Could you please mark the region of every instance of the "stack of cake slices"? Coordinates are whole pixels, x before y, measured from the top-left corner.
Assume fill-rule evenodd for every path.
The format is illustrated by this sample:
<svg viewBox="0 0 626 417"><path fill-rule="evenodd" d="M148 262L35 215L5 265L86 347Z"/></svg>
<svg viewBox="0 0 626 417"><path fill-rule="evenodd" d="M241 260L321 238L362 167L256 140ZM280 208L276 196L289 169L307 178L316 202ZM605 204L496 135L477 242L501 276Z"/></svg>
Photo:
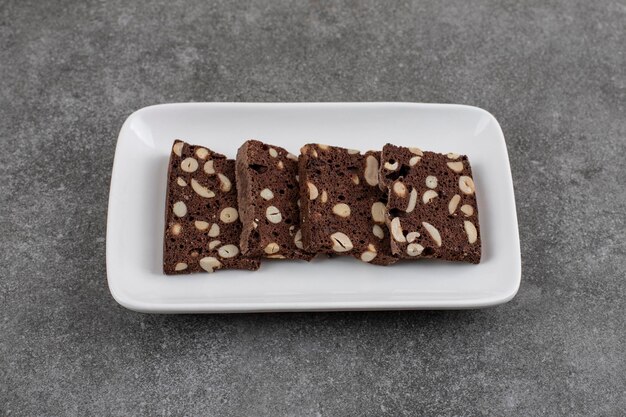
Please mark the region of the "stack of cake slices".
<svg viewBox="0 0 626 417"><path fill-rule="evenodd" d="M367 152L320 144L307 144L295 155L280 147L253 140L246 141L239 149L234 161L207 148L176 140L172 146L168 173L163 268L168 275L228 269L257 270L263 258L308 261L317 256L347 255L374 265L390 265L400 260L436 259L480 263L481 244L475 188L470 164L466 156L452 153L442 154L388 144L381 150Z"/></svg>

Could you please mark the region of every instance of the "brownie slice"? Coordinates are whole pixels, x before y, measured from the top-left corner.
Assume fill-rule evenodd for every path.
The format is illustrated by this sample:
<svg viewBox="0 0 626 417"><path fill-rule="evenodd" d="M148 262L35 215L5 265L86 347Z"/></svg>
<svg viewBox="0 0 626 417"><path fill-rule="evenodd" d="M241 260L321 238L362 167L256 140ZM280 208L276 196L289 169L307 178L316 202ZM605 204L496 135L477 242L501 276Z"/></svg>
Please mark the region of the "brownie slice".
<svg viewBox="0 0 626 417"><path fill-rule="evenodd" d="M236 176L238 187L238 202L240 209L240 219L243 226L240 241L241 252L249 256L285 259L298 259L311 260L315 255L304 252L301 237L300 225L298 174L298 157L278 146L268 145L256 140L249 140L239 148L236 160Z"/></svg>
<svg viewBox="0 0 626 417"><path fill-rule="evenodd" d="M380 171L381 186L388 190L387 217L388 226L391 233L391 246L393 253L403 258L433 258L474 263L479 263L481 256L481 244L475 188L469 161L466 156L452 153L441 154L387 144L383 147Z"/></svg>
<svg viewBox="0 0 626 417"><path fill-rule="evenodd" d="M299 162L302 237L305 249L311 252L351 255L365 262L381 265L393 264L397 259L391 253L389 237L385 225L385 215L386 193L379 187L378 170L380 153L371 151L362 154L358 151L318 144L309 144L302 147Z"/></svg>
<svg viewBox="0 0 626 417"><path fill-rule="evenodd" d="M235 161L201 146L193 146L176 139L173 145L169 163L164 240L163 270L167 274L183 274L202 271L212 272L218 269L242 269L255 270L259 268L259 260L241 255L239 248L239 239L241 231L237 208L237 193L235 183Z"/></svg>

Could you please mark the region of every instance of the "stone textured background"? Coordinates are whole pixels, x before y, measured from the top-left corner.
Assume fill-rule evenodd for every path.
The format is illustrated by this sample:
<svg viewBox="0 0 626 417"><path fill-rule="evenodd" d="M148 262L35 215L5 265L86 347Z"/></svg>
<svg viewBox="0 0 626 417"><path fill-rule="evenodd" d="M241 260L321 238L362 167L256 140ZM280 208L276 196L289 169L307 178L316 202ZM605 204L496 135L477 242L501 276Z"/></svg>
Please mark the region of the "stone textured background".
<svg viewBox="0 0 626 417"><path fill-rule="evenodd" d="M626 163L626 3L622 0L582 1L349 1L159 2L3 0L0 9L0 416L70 415L339 416L389 415L470 416L626 416ZM499 119L507 140L516 192L523 263L522 285L516 298L506 305L476 311L167 316L137 314L118 306L108 292L105 268L105 236L108 189L117 133L126 116L145 105L182 101L396 101L461 103L484 107Z"/></svg>

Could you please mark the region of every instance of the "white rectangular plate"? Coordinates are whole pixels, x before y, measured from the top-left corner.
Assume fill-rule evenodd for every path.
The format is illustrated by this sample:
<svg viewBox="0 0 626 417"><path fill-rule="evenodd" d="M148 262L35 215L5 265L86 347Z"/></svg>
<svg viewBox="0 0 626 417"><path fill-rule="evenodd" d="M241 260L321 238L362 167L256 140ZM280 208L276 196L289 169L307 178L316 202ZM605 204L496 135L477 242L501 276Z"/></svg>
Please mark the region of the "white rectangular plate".
<svg viewBox="0 0 626 417"><path fill-rule="evenodd" d="M512 178L503 134L496 119L486 111L475 107L456 105L398 103L284 103L278 104L244 103L188 103L150 106L133 113L124 123L119 136L112 174L107 227L107 268L110 291L118 303L132 310L155 313L272 311L475 308L505 303L516 294L521 279L521 259ZM363 150L380 149L387 142L435 151L467 154L471 162L477 191L483 252L480 265L431 261L405 262L387 267L368 265L350 257L316 260L312 262L276 261L264 262L259 271L222 271L212 274L195 274L184 276L165 276L162 271L162 240L167 169L171 144L175 138L202 145L233 158L239 146L247 139L254 138L283 147L297 154L303 143L316 142Z"/></svg>

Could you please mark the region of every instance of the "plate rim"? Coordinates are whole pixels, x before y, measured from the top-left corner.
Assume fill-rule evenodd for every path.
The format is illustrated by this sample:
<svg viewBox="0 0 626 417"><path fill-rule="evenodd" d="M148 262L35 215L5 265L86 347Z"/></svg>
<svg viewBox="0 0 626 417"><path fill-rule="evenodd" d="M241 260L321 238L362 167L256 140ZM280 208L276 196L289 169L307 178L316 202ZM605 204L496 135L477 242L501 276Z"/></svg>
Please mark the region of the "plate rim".
<svg viewBox="0 0 626 417"><path fill-rule="evenodd" d="M521 250L519 236L519 228L514 186L506 141L500 125L496 118L488 111L476 106L461 104L405 102L334 102L187 102L155 104L143 107L131 113L125 120L118 133L111 172L107 210L106 259L107 282L111 294L117 303L126 308L138 312L168 314L219 313L287 312L292 311L372 311L397 310L446 310L483 308L503 304L515 297L521 284ZM512 191L509 202L514 212L513 219L515 234L511 237L515 250L515 262L510 273L513 277L513 285L509 292L472 300L467 299L447 300L443 304L441 300L415 301L408 300L394 301L353 301L293 302L275 301L270 303L248 302L232 303L181 303L163 304L134 299L121 292L115 279L111 279L113 266L111 243L112 232L110 211L113 204L116 167L119 171L120 158L118 154L124 132L133 121L146 113L164 108L207 107L326 107L330 106L347 107L399 107L408 106L412 107L461 109L477 112L487 117L494 123L506 157L507 185Z"/></svg>

